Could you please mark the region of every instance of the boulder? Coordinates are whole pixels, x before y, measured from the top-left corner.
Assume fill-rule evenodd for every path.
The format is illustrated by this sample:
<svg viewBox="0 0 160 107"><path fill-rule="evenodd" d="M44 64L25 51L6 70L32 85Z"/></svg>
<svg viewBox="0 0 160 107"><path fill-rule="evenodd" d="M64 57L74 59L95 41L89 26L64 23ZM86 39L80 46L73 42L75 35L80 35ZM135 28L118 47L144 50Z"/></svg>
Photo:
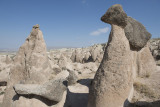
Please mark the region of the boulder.
<svg viewBox="0 0 160 107"><path fill-rule="evenodd" d="M74 71L67 69L68 73L69 71L68 81L68 85L75 85L73 84L77 83L78 77Z"/></svg>
<svg viewBox="0 0 160 107"><path fill-rule="evenodd" d="M44 97L42 98L47 98L49 100L57 102L60 102L62 98L64 91L67 89L65 85L64 84L64 80L60 79L58 80L52 80L41 85L35 84L16 84L14 87L15 92L19 95L34 95Z"/></svg>
<svg viewBox="0 0 160 107"><path fill-rule="evenodd" d="M127 24L127 15L123 10L122 6L120 4L116 4L112 6L107 10L107 11L101 18L102 21L106 23L113 24L120 26L124 28Z"/></svg>
<svg viewBox="0 0 160 107"><path fill-rule="evenodd" d="M127 38L128 39L130 44L133 49L141 49L146 45L148 41L151 37L151 35L145 28L141 23L130 17L128 17L127 20L127 24L125 28L125 34Z"/></svg>

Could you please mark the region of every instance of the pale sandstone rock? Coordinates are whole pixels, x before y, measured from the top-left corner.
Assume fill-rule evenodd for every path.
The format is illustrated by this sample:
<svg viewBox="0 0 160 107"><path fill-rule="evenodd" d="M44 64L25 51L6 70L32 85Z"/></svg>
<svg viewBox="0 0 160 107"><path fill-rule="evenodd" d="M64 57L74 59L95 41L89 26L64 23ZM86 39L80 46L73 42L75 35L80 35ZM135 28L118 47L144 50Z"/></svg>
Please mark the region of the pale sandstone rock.
<svg viewBox="0 0 160 107"><path fill-rule="evenodd" d="M132 33L137 33L136 37L132 35L133 34L129 35L133 37L127 37L126 39L126 33L124 29L126 27L121 25L125 25L125 21L124 23L118 23L113 21L122 20L120 19L116 19L124 13L124 12L120 5L113 5L102 18L103 19L102 21L106 22L112 24L112 28L107 46L104 54L103 59L99 67L92 84L91 87L90 91L88 107L120 107L125 106L123 107L143 106L150 107L150 106L159 107L156 102L160 97L160 95L155 95L158 91L157 92L153 89L157 89L159 88L158 83L159 79L154 78L156 79L155 84L152 80L154 76L152 75L159 75L159 74L155 72L156 70L156 65L154 60L149 50L149 48L147 42L150 37L150 36L144 34L148 32L146 31L142 32L146 29L140 24L135 24L139 27L143 29L142 31L136 30L138 31L136 31ZM133 45L131 41L132 39L137 40L137 38L141 39L137 41L133 41ZM127 29L128 31L126 32L132 32L132 29L131 30ZM119 7L118 9L122 9L121 11L117 9L117 6ZM139 83L136 85L134 84L138 81ZM145 103L148 102L149 102L152 101L151 106L150 103ZM142 44L138 41L143 41L143 43ZM142 102L146 101L147 102L143 103L140 103ZM149 106L146 106L146 104L149 104ZM117 11L110 11L112 10L116 10ZM138 28L133 28L133 29L137 29ZM108 20L112 20L110 21L108 22ZM137 37L139 35L141 37ZM156 103L156 106L155 105L154 103ZM139 43L141 44L136 44ZM134 49L133 47L134 44Z"/></svg>
<svg viewBox="0 0 160 107"><path fill-rule="evenodd" d="M76 71L74 71L67 69L68 73L69 71L68 81L68 85L73 85L77 83L78 78L75 72Z"/></svg>
<svg viewBox="0 0 160 107"><path fill-rule="evenodd" d="M20 48L15 58L14 59L13 65L14 65L11 69L11 73L10 78L8 81L8 83L5 96L4 97L3 104L1 104L5 107L11 107L15 99L16 94L13 89L13 87L15 84L20 82L20 81L24 83L42 83L46 82L49 78L49 73L51 69L50 64L49 66L48 58L46 52L46 46L45 42L43 38L43 35L38 26L37 24L35 27L34 25L32 31L29 36L26 40L25 42Z"/></svg>
<svg viewBox="0 0 160 107"><path fill-rule="evenodd" d="M44 98L46 98L52 101L59 102L61 101L64 91L67 89L65 85L62 83L66 80L60 79L56 79L58 80L50 80L50 81L45 83L41 85L35 84L16 84L14 87L14 91L15 89L16 93L23 96L24 95L35 95L40 96Z"/></svg>
<svg viewBox="0 0 160 107"><path fill-rule="evenodd" d="M124 30L124 29L116 25L112 25L112 29L110 35L108 44L105 50L104 56L100 66L99 67L91 86L90 91L88 106L89 107L119 107L123 106L123 104L128 97L132 86L132 60L130 56L131 53L129 43L125 35Z"/></svg>
<svg viewBox="0 0 160 107"><path fill-rule="evenodd" d="M85 54L84 61L85 62L87 62L91 59L89 59L91 56L90 52L88 52Z"/></svg>
<svg viewBox="0 0 160 107"><path fill-rule="evenodd" d="M152 56L148 46L148 43L145 47L138 52L138 57L137 55L138 59L137 61L138 65L138 76L141 77L149 77L152 73L156 71L156 64L153 58L153 56Z"/></svg>
<svg viewBox="0 0 160 107"><path fill-rule="evenodd" d="M7 55L6 56L6 61L5 59L6 64L11 64L12 63L12 59Z"/></svg>
<svg viewBox="0 0 160 107"><path fill-rule="evenodd" d="M65 102L67 92L66 91L63 93L63 97L62 100L58 103L51 102L44 99L41 99L44 101L39 100L40 98L35 99L37 98L29 98L31 99L23 97L22 96L18 99L20 100L16 100L13 106L16 107L31 107L32 104L32 107L63 107L63 106Z"/></svg>

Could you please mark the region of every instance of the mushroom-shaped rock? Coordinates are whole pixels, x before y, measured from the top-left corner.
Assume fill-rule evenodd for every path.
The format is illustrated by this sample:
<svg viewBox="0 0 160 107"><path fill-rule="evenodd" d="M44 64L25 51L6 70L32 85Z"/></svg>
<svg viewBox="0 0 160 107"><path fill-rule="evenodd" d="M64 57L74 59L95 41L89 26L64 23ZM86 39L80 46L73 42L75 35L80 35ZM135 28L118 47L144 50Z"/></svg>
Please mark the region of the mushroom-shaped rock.
<svg viewBox="0 0 160 107"><path fill-rule="evenodd" d="M122 14L124 13L124 11L118 11L118 13L110 12L112 10L117 10L121 7L120 5L113 5L102 18L102 21L109 23L112 27L107 46L106 46L103 58L101 63L97 71L93 81L90 89L88 107L124 107L122 106L128 107L132 107L127 105L131 103L136 103L132 100L134 100L135 96L137 96L136 91L133 87L133 82L137 81L142 80L143 84L140 88L144 88L143 86L150 87L152 91L157 86L159 89L158 82L155 82L154 85L153 89L152 89L151 85L153 81L149 81L151 82L149 83L145 81L150 80L154 77L153 75L159 74L154 71L156 71L156 67L155 62L149 50L148 44L147 43L150 37L149 33L145 30L144 26L140 24L140 23L129 17L128 16L127 21L131 21L131 23L123 24L117 24L117 20L110 21L112 16L114 17L113 19L119 18L121 13ZM144 91L144 92L140 91L140 97L136 98L136 102L139 101L139 102L144 101L155 101L159 99L157 99L160 95L156 94L159 96L157 97L152 99L147 97L143 94L148 94L149 93L145 90L149 91L145 87ZM126 22L125 18L127 17L120 17L123 18ZM155 91L154 91L154 93L160 93ZM117 9L117 6L120 7ZM141 40L137 40L137 38L139 39ZM142 43L139 42L142 41ZM143 105L142 103L141 106Z"/></svg>
<svg viewBox="0 0 160 107"><path fill-rule="evenodd" d="M127 38L128 39L130 44L132 48L138 50L136 49L141 49L146 45L148 41L151 37L151 35L145 28L141 23L130 17L128 17L127 20L127 26L125 28L125 34Z"/></svg>
<svg viewBox="0 0 160 107"><path fill-rule="evenodd" d="M112 28L110 34L108 43L105 49L104 55L101 63L97 71L93 81L90 88L89 95L88 107L122 107L125 101L128 97L131 89L132 87L132 60L129 42L126 37L125 34L124 30L124 26L126 26L125 18L127 17L125 13L123 11L121 6L119 5L114 5L107 11L106 16L105 15L102 17L103 21L111 24ZM104 16L106 19L105 21ZM113 19L112 17L113 14Z"/></svg>

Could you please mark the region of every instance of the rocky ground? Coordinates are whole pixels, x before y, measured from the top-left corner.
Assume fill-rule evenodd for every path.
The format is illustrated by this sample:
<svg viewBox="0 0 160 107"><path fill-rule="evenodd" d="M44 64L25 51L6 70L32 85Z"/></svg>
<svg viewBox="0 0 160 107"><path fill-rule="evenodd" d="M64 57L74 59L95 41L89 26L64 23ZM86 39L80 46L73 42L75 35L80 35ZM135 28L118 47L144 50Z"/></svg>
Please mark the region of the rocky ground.
<svg viewBox="0 0 160 107"><path fill-rule="evenodd" d="M103 54L105 45L103 44L104 45L98 44L100 45L96 45L89 47L83 48L70 48L66 49L66 48L61 49L49 50L47 53L51 67L52 69L56 71L57 74L64 74L61 72L65 72L68 69L73 71L76 75L78 77L74 78L73 84L72 84L69 86L68 86L66 99L65 104L66 107L86 107L87 105L89 89L91 83L102 59ZM12 67L13 60L15 56L15 53L4 53L0 55L0 103L2 103L6 87L6 83L9 76L10 70L11 65ZM158 66L157 65L158 70L157 72L153 74L151 78L148 80L146 81L152 81L147 83L154 85L155 82L159 82L160 71L160 67ZM151 53L154 53L153 51L157 50L159 53L158 49L160 48L156 48L152 49L155 45L155 43L153 44L153 40L157 43L159 43L159 41L158 39L154 39L151 40L151 47L150 45L151 51ZM77 54L79 54L79 56L84 56L79 58L75 58ZM154 90L159 90L159 89L156 85L155 87L156 89ZM79 52L77 53L74 52L77 51ZM158 59L154 59L157 61L158 61ZM153 55L155 58L155 54ZM88 58L87 60L87 56L88 54ZM72 60L75 59L77 60Z"/></svg>

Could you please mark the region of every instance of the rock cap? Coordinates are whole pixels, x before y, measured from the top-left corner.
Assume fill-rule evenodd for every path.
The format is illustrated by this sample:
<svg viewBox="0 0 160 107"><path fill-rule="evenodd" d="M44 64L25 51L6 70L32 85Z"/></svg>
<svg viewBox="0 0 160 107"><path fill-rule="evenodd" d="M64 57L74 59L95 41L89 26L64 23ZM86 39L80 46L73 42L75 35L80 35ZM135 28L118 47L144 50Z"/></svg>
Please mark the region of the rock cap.
<svg viewBox="0 0 160 107"><path fill-rule="evenodd" d="M37 24L32 27L36 29L40 27L40 25L38 24Z"/></svg>
<svg viewBox="0 0 160 107"><path fill-rule="evenodd" d="M124 11L121 5L120 4L116 4L112 6L111 6L107 11L101 18L102 21L106 23L113 24L120 26L124 28L127 24L127 15Z"/></svg>

